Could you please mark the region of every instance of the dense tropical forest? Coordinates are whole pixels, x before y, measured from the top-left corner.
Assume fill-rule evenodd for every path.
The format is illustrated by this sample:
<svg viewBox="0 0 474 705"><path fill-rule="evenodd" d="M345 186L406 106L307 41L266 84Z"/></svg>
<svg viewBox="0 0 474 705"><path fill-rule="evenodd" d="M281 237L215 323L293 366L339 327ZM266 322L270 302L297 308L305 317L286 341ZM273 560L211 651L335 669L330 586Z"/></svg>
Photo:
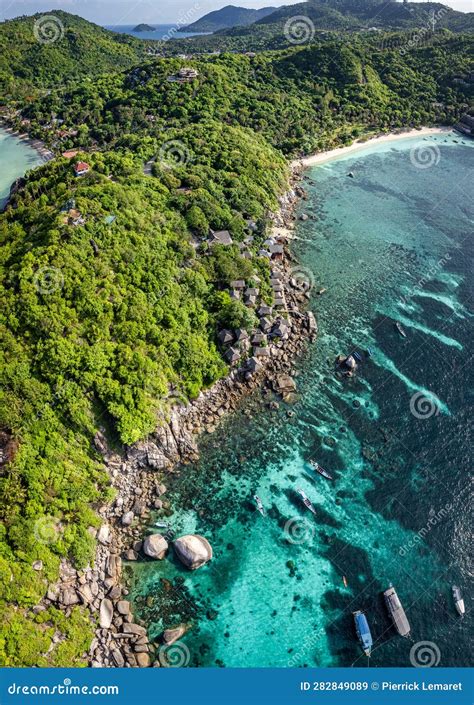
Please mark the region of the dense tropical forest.
<svg viewBox="0 0 474 705"><path fill-rule="evenodd" d="M116 448L143 438L168 414L173 393L192 398L228 371L216 340L220 327L253 327L253 312L228 295L230 280L259 277L264 298L268 293L269 264L258 253L265 236L267 217L287 185L289 157L344 143L362 135L405 126L454 122L472 99L471 64L473 38L441 31L426 45L408 48L403 33L389 47L379 47L362 34L248 56L232 53L187 59L139 58L141 45L87 24L73 53L67 30L42 72L35 73L35 48L30 46L31 20L18 19L17 51L31 58L27 70L12 56L2 58L2 77L8 82L26 70L24 86L31 84L34 92L11 95L2 109L10 123L45 141L58 157L27 175L0 218L0 378L0 509L2 517L0 545L1 661L3 665L81 665L94 629L78 605L68 621L57 608L34 609L57 577L61 557L68 556L79 569L93 559L98 506L111 499L107 477L92 438L101 427ZM229 230L235 244L208 247L209 230ZM187 66L196 70L189 82L168 80ZM64 66L60 88L51 84L56 66ZM84 55L91 51L99 54L93 67ZM68 61L81 65L68 77ZM88 163L78 178L73 166ZM62 16L66 28L78 19Z"/></svg>

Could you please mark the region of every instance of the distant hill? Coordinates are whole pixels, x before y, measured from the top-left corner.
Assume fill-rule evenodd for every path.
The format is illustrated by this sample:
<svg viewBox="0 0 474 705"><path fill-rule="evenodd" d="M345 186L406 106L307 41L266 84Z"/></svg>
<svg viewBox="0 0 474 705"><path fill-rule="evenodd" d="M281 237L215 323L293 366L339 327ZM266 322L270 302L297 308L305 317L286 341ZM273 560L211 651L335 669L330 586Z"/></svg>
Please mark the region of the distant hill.
<svg viewBox="0 0 474 705"><path fill-rule="evenodd" d="M27 17L22 17L0 23L0 97L28 95L39 88L47 88L55 86L62 82L78 79L88 76L96 76L107 71L115 71L128 68L144 57L147 45L144 41L125 34L114 33L74 15L59 10L46 13L40 13Z"/></svg>
<svg viewBox="0 0 474 705"><path fill-rule="evenodd" d="M277 9L274 7L270 7L259 9L250 9L229 5L219 10L214 11L207 14L192 24L182 28L181 31L192 32L213 32L237 26L248 26L265 17L272 14Z"/></svg>
<svg viewBox="0 0 474 705"><path fill-rule="evenodd" d="M344 27L363 28L375 27L381 29L406 29L428 27L447 28L456 31L472 31L474 27L474 13L462 13L438 2L399 2L395 0L329 0L309 0L295 5L283 6L267 17L259 19L256 24L279 24L294 16L301 15L309 17L317 29L339 29Z"/></svg>
<svg viewBox="0 0 474 705"><path fill-rule="evenodd" d="M252 10L231 6L210 13L186 28L186 31L249 34L258 33L261 26L267 27L266 33L280 33L289 19L298 16L308 17L312 22L316 30L360 30L372 28L392 30L401 29L420 29L434 26L438 29L445 28L457 32L474 32L474 13L463 13L437 2L407 2L395 0L340 0L309 0L295 5L286 5L279 8L266 8L262 10Z"/></svg>

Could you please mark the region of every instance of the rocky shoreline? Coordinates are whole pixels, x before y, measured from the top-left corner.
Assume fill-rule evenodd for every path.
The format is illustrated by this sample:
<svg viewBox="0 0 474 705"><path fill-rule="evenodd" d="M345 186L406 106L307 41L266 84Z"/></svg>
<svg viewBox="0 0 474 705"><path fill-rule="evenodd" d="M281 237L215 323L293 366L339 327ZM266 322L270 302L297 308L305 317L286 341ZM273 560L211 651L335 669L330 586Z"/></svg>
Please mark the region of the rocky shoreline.
<svg viewBox="0 0 474 705"><path fill-rule="evenodd" d="M309 283L295 276L288 244L290 231L294 226L294 209L299 198L305 198L304 190L297 183L301 177L301 169L295 165L292 171L291 190L280 198L280 211L272 216L273 232L286 232L283 258L272 266L272 277L281 284L278 295L284 298L285 310L276 315L276 326L284 321L285 335L270 338L267 354L251 366L246 362L200 395L191 404L171 406L169 418L147 439L127 448L121 455L110 449L103 434L97 432L94 443L106 466L117 497L112 504L99 509L102 525L97 533L97 547L94 567L79 572L63 560L58 586L50 588L44 601L47 606L53 604L68 612L74 605L82 603L90 610L91 618L99 624L89 651L89 665L93 667L142 667L166 665L166 648L183 635L184 631L179 627L165 630L161 644L150 643L145 626L134 621L129 602L125 599L128 593L122 579L122 560L131 561L147 556L162 558L169 544L163 537L159 537L159 552L154 554L155 547L144 545L143 537L151 511L162 510L166 493L165 478L177 466L195 461L199 455L197 440L202 432L214 433L224 416L237 409L243 399L260 386L266 394L289 400L297 388L292 376L294 360L317 335L317 325L313 313L305 311L309 296ZM274 398L268 405L279 406Z"/></svg>

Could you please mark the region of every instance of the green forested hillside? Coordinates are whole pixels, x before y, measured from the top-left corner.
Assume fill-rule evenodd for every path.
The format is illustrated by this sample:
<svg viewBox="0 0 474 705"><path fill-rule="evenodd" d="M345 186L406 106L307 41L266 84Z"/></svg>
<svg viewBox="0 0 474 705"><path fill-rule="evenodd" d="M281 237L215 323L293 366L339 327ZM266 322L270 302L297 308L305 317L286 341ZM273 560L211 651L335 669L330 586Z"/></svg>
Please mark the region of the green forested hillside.
<svg viewBox="0 0 474 705"><path fill-rule="evenodd" d="M114 143L124 148L135 145L140 134L155 137L158 143L166 139L166 131L172 127L179 128L185 123L197 123L210 119L247 127L262 135L285 154L292 155L326 147L335 142L351 139L360 130L371 126L375 129L397 127L455 119L465 107L473 87L457 83L455 77L469 74L473 40L469 37L442 36L436 44L401 53L398 47L404 47L404 35L392 35L388 48L384 50L360 39L319 43L305 48L263 53L253 57L229 54L192 61L160 59L114 77L104 77L67 93L54 93L35 103L23 114L33 121L34 134L48 138L48 130L41 127L49 123L52 114L60 116L68 127L79 128L79 136L63 141L66 146ZM199 78L188 84L169 83L166 78L181 66L190 64L199 70Z"/></svg>
<svg viewBox="0 0 474 705"><path fill-rule="evenodd" d="M92 443L96 430L103 426L115 447L141 439L169 412L170 394L192 397L227 371L215 337L219 326L252 327L252 311L228 297L229 281L258 275L263 296L267 296L268 262L257 255L265 236L265 220L287 182L289 156L349 141L361 133L437 121L452 122L469 102L473 84L455 78L469 75L472 38L445 34L431 45L400 52L397 42L406 47L406 36L394 34L391 47L382 49L362 37L249 56L230 54L191 60L159 59L114 71L79 79L79 66L71 81L24 105L17 121L48 143L59 157L30 174L0 218L0 504L2 515L0 542L0 662L5 665L79 665L94 628L77 605L68 621L58 609L32 610L57 576L60 558L67 555L79 569L93 557L96 509L110 497L103 465ZM229 229L235 244L210 248L205 241L210 230ZM168 77L189 64L199 72L189 83L169 82ZM81 159L91 167L85 176L74 177L73 165ZM243 258L240 245L251 233L254 241L245 245L252 258ZM80 149L71 161L59 156L65 148ZM28 79L41 88L46 77L32 73ZM56 631L66 637L50 649ZM24 71L13 61L7 71ZM40 571L32 566L42 560Z"/></svg>
<svg viewBox="0 0 474 705"><path fill-rule="evenodd" d="M132 65L145 55L146 44L128 35L118 34L108 31L81 18L61 11L55 11L6 21L0 24L0 95L4 101L6 97L25 97L41 88L50 88L87 76L94 76L107 71L119 70Z"/></svg>

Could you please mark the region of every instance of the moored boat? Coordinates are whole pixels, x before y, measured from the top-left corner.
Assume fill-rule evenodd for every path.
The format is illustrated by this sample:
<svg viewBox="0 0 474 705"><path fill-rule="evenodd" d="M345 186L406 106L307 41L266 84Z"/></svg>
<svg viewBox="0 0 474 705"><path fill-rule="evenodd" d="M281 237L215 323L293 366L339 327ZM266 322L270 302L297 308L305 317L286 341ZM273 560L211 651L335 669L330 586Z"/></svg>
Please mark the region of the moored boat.
<svg viewBox="0 0 474 705"><path fill-rule="evenodd" d="M260 498L256 495L254 495L254 499L256 503L257 507L257 509L260 513L262 516L266 516L266 511Z"/></svg>
<svg viewBox="0 0 474 705"><path fill-rule="evenodd" d="M362 611L358 610L353 613L357 636L364 652L370 658L373 641L368 622L365 615Z"/></svg>
<svg viewBox="0 0 474 705"><path fill-rule="evenodd" d="M458 586L453 586L452 591L455 607L458 613L462 617L465 613L465 606L461 591Z"/></svg>
<svg viewBox="0 0 474 705"><path fill-rule="evenodd" d="M405 338L407 337L407 335L405 331L399 322L395 322L395 327L400 335Z"/></svg>
<svg viewBox="0 0 474 705"><path fill-rule="evenodd" d="M327 479L331 480L335 479L329 474L331 473L328 472L314 460L310 460L310 465L320 474Z"/></svg>
<svg viewBox="0 0 474 705"><path fill-rule="evenodd" d="M299 488L296 489L298 493L302 498L303 503L307 509L313 513L315 516L316 514L316 510L315 508L303 490Z"/></svg>
<svg viewBox="0 0 474 705"><path fill-rule="evenodd" d="M410 634L411 628L398 596L392 584L390 584L389 588L383 592L387 608L395 628L400 635L407 638Z"/></svg>

